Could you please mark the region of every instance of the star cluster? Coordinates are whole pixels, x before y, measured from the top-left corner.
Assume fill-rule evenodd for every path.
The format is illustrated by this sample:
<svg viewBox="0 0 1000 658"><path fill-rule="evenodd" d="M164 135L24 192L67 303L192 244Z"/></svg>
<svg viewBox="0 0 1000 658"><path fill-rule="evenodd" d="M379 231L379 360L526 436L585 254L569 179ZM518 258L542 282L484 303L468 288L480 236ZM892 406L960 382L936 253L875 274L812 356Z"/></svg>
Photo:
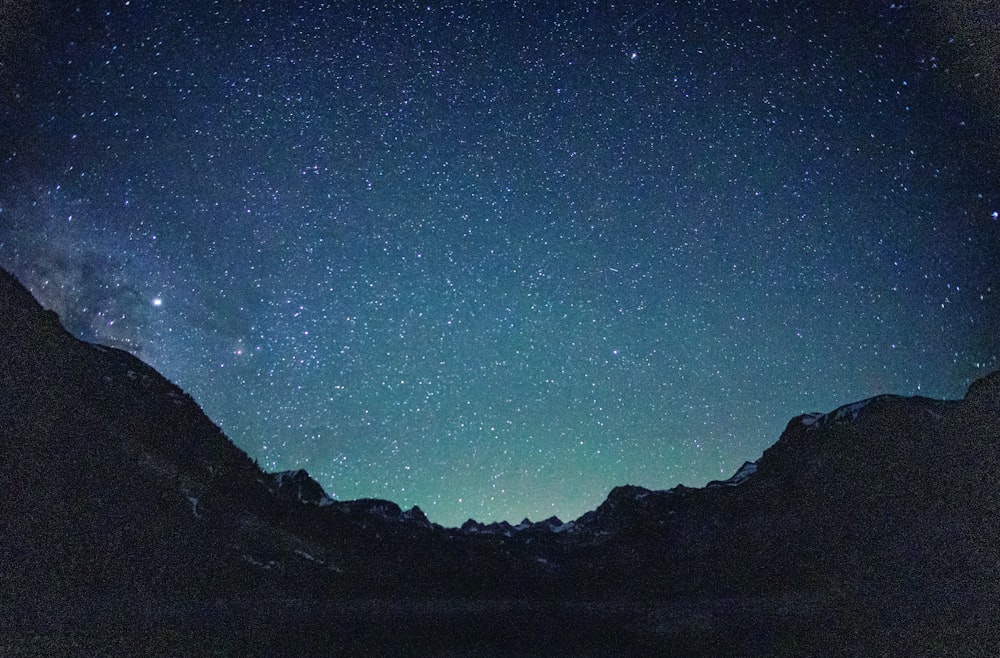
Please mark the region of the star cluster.
<svg viewBox="0 0 1000 658"><path fill-rule="evenodd" d="M612 486L629 483L659 488L725 478L776 440L789 417L885 392L953 397L1000 357L997 106L980 79L992 59L967 19L940 21L926 8L874 2L852 11L800 2L570 3L151 3L129 0L14 12L0 28L6 83L0 185L0 264L12 271L81 338L130 349L190 392L233 440L270 471L304 467L337 498L380 497L423 508L435 522L577 516L600 503Z"/></svg>

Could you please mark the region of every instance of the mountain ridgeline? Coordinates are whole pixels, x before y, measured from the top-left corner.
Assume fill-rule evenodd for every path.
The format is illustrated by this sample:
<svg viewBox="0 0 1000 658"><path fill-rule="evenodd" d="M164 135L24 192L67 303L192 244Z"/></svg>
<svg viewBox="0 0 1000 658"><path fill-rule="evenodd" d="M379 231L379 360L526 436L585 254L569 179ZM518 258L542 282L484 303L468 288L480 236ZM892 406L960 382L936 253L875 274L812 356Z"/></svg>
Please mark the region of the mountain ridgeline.
<svg viewBox="0 0 1000 658"><path fill-rule="evenodd" d="M8 273L0 271L0 501L0 631L5 655L716 655L723 652L760 655L991 654L1000 652L1000 581L1000 372L974 381L961 401L887 395L792 419L775 444L725 482L659 491L624 485L613 490L601 506L575 520L465 525L447 529L430 522L419 508L405 510L383 500L333 501L305 471L267 474L229 440L186 393L129 353L77 340Z"/></svg>

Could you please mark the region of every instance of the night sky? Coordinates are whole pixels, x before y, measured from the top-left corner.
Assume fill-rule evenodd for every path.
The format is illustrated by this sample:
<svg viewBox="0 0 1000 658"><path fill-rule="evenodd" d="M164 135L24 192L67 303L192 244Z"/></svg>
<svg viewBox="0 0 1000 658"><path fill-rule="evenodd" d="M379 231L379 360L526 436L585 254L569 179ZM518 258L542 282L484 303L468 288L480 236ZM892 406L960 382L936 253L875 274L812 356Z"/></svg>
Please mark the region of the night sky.
<svg viewBox="0 0 1000 658"><path fill-rule="evenodd" d="M14 272L78 337L130 350L191 393L226 433L268 471L304 467L336 498L380 497L421 508L438 523L576 517L599 504L613 486L629 483L658 489L725 478L776 441L789 418L887 392L958 398L972 379L1000 366L999 11L994 3L868 2L577 2L415 3L121 2L10 2L0 19L0 265Z"/></svg>

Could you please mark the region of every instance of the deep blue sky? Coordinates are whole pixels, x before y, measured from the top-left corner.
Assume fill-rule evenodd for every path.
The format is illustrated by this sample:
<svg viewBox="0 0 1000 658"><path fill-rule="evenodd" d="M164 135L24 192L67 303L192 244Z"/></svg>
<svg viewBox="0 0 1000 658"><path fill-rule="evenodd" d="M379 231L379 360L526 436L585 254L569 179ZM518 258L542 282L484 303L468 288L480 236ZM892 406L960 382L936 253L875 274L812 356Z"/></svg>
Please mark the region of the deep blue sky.
<svg viewBox="0 0 1000 658"><path fill-rule="evenodd" d="M270 471L305 467L337 498L380 497L423 508L434 522L572 518L598 505L614 485L633 483L657 489L726 477L775 441L789 418L884 392L959 397L971 379L999 366L999 226L995 24L973 10L935 10L928 4L798 2L341 4L142 2L38 3L7 14L0 26L3 90L0 190L0 264L12 271L81 338L128 348L190 392L231 438Z"/></svg>

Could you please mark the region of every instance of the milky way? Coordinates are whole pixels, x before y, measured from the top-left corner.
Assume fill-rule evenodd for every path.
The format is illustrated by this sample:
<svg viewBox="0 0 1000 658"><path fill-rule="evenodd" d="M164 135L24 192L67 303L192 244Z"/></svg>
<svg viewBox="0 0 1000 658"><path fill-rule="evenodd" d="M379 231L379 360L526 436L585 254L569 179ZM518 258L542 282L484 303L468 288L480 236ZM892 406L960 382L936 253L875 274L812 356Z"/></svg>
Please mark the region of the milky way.
<svg viewBox="0 0 1000 658"><path fill-rule="evenodd" d="M437 522L579 516L621 483L661 488L725 478L776 440L789 417L886 392L954 398L975 377L997 367L1000 354L1000 243L995 26L984 14L874 2L846 12L818 2L546 3L421 4L147 3L135 1L23 7L0 24L3 87L0 189L0 264L14 272L79 337L131 350L190 392L234 441L270 471L303 467L338 498L380 497L420 507Z"/></svg>

